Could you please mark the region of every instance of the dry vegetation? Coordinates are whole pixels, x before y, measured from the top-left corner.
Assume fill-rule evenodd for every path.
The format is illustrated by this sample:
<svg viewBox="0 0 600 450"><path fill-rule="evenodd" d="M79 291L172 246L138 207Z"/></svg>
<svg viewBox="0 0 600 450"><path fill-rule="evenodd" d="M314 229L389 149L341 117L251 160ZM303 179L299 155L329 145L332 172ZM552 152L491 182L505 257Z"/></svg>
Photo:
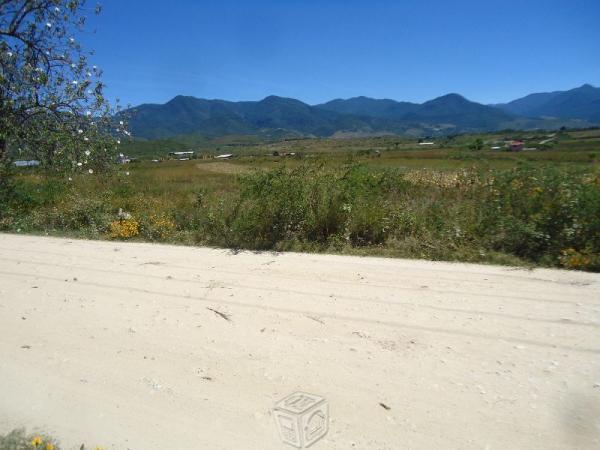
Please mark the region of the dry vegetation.
<svg viewBox="0 0 600 450"><path fill-rule="evenodd" d="M105 239L131 239L267 250L315 251L528 265L532 264L591 270L600 270L600 181L595 149L579 150L583 141L595 148L595 134L561 139L575 147L534 152L510 153L468 149L474 137L456 137L454 146L424 150L404 142L405 149L396 149L393 138L342 140L299 140L266 145L260 155L255 144L239 150L240 157L224 163L210 160L147 162L125 166L109 176L80 175L71 180L24 169L17 178L9 199L6 195L0 219L0 229L12 232L62 234ZM276 147L295 156L267 156ZM312 145L319 150L309 153L296 150ZM487 135L486 143L499 138Z"/></svg>

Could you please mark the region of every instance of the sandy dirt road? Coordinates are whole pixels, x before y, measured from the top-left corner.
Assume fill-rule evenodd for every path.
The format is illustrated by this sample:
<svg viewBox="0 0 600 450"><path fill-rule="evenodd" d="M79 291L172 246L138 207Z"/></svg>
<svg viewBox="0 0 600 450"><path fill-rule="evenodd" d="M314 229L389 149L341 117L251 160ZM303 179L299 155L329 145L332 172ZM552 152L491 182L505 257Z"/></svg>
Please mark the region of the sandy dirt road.
<svg viewBox="0 0 600 450"><path fill-rule="evenodd" d="M111 449L159 450L178 449L284 449L270 411L275 402L297 390L325 396L330 406L330 432L311 449L600 449L600 276L596 274L386 259L297 254L243 253L212 249L0 235L0 434L20 426L36 426L58 437L68 449L85 443Z"/></svg>

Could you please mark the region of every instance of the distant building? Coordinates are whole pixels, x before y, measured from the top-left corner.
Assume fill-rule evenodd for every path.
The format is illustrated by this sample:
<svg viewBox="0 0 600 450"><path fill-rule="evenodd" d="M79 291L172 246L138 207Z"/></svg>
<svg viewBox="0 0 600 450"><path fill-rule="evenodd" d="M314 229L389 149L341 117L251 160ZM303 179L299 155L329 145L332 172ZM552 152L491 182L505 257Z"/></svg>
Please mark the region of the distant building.
<svg viewBox="0 0 600 450"><path fill-rule="evenodd" d="M40 165L40 161L36 160L18 160L13 162L16 167L33 167L38 166Z"/></svg>
<svg viewBox="0 0 600 450"><path fill-rule="evenodd" d="M214 159L231 159L233 156L233 154L222 154L214 157L216 158Z"/></svg>
<svg viewBox="0 0 600 450"><path fill-rule="evenodd" d="M194 155L194 151L181 151L177 152L170 152L169 155L171 158L183 161L191 159Z"/></svg>
<svg viewBox="0 0 600 450"><path fill-rule="evenodd" d="M423 146L427 146L434 145L434 142L420 142L419 145Z"/></svg>
<svg viewBox="0 0 600 450"><path fill-rule="evenodd" d="M511 141L509 144L509 150L512 151L519 152L523 150L524 146L524 142L522 141Z"/></svg>

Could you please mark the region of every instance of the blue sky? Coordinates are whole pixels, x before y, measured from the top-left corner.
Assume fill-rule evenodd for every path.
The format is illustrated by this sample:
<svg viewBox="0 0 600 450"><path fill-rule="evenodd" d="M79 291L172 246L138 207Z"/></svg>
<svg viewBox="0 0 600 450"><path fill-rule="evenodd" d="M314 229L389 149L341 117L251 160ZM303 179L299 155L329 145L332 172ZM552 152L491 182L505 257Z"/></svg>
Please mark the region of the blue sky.
<svg viewBox="0 0 600 450"><path fill-rule="evenodd" d="M86 48L96 51L91 61L103 69L109 98L119 98L123 104L162 103L179 94L231 100L257 100L271 94L296 98L312 104L336 98L346 98L360 95L420 102L454 91L482 103L503 102L534 92L568 89L586 83L600 86L600 0L398 0L394 1L282 0L243 1L239 0L100 0L104 9L99 17L91 19L83 39Z"/></svg>

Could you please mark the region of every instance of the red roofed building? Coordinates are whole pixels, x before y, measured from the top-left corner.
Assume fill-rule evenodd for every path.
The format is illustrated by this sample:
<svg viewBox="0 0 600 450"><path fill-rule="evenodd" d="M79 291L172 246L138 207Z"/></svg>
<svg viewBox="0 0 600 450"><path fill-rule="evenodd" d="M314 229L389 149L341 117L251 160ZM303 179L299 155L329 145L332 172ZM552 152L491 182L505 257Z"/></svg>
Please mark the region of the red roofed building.
<svg viewBox="0 0 600 450"><path fill-rule="evenodd" d="M517 151L522 151L524 146L524 142L522 141L511 141L509 144L509 150L519 152Z"/></svg>

